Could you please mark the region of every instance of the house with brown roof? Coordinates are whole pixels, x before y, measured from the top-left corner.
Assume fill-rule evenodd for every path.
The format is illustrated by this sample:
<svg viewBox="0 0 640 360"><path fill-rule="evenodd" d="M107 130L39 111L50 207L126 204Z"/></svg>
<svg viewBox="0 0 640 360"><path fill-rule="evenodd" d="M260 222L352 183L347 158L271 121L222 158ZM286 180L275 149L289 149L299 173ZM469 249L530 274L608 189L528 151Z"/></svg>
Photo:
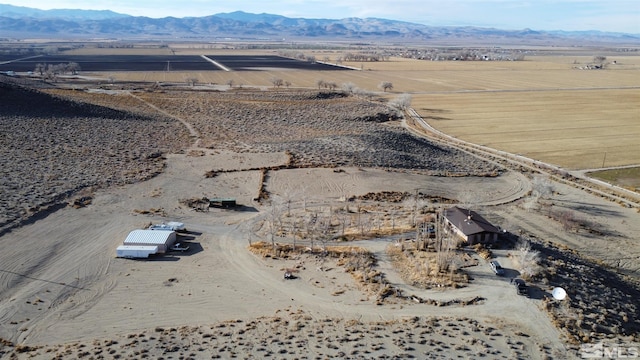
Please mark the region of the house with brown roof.
<svg viewBox="0 0 640 360"><path fill-rule="evenodd" d="M494 243L498 240L499 229L492 224L477 213L471 210L455 206L445 210L443 216L445 223L445 228L463 240L469 245L480 243Z"/></svg>

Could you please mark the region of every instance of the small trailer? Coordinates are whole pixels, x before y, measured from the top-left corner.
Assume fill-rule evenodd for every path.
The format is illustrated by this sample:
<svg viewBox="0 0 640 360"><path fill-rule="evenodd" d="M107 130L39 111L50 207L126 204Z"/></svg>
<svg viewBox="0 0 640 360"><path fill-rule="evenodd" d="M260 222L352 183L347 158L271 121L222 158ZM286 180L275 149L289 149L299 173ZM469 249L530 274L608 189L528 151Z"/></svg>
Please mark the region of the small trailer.
<svg viewBox="0 0 640 360"><path fill-rule="evenodd" d="M234 207L237 205L236 200L235 198L210 198L209 201L210 207L223 207L225 208Z"/></svg>

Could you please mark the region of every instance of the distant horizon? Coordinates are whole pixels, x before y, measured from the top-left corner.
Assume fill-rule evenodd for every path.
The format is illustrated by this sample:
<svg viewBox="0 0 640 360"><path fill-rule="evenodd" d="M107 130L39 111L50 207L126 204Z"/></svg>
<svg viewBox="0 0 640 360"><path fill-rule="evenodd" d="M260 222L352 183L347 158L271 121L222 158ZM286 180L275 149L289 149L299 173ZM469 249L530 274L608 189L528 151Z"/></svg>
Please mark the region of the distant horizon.
<svg viewBox="0 0 640 360"><path fill-rule="evenodd" d="M606 2L595 0L538 0L534 2L505 0L457 0L445 2L430 0L401 0L394 2L378 0L344 0L334 3L318 0L286 0L267 2L255 0L219 3L205 0L184 0L179 2L163 0L139 0L134 2L119 0L87 4L83 1L75 0L32 0L26 7L23 0L0 0L2 4L46 10L108 10L125 15L155 18L174 17L178 18L207 16L238 11L256 14L264 13L294 18L322 19L367 18L378 18L415 23L430 26L468 26L509 30L531 29L538 31L594 31L635 34L640 34L640 2L633 0L617 0Z"/></svg>

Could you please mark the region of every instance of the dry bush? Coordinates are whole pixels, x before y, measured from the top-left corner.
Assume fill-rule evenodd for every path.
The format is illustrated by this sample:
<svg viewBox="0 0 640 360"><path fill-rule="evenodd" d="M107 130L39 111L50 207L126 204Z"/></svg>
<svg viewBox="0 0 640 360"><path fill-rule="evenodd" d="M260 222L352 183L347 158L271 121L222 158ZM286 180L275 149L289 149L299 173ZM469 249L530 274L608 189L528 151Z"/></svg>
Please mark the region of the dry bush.
<svg viewBox="0 0 640 360"><path fill-rule="evenodd" d="M581 256L574 251L562 248L550 243L536 244L544 255L541 259L541 263L545 269L544 275L553 286L562 286L567 292L568 297L561 301L556 301L549 297L543 299L543 308L548 314L554 325L565 333L568 342L574 344L603 341L613 338L623 338L631 342L640 342L640 324L637 320L640 316L640 305L634 299L640 298L640 289L637 282L633 282L609 269Z"/></svg>
<svg viewBox="0 0 640 360"><path fill-rule="evenodd" d="M208 210L210 203L208 198L204 197L203 198L199 198L181 199L179 201L180 204L196 210L203 211Z"/></svg>
<svg viewBox="0 0 640 360"><path fill-rule="evenodd" d="M163 194L163 190L160 188L154 188L149 195L151 197L158 197L162 195Z"/></svg>
<svg viewBox="0 0 640 360"><path fill-rule="evenodd" d="M379 303L383 301L388 297L388 293L379 289L390 287L383 273L376 269L377 263L375 256L368 251L360 247L350 246L328 246L323 249L319 248L312 249L302 245L294 247L290 244L273 244L261 241L250 244L248 250L257 255L267 258L288 258L294 255L305 253L315 254L317 256L329 257L337 260L336 265L342 267L345 272L349 273L356 282L360 289L367 294L376 295ZM393 289L392 293L401 296L398 290Z"/></svg>
<svg viewBox="0 0 640 360"><path fill-rule="evenodd" d="M204 178L213 178L217 176L218 176L219 172L218 172L214 170L210 170L210 171L205 172L204 176L206 177Z"/></svg>
<svg viewBox="0 0 640 360"><path fill-rule="evenodd" d="M38 349L38 347L30 346L22 344L19 344L15 346L14 349L16 353L21 353L30 352L34 351Z"/></svg>
<svg viewBox="0 0 640 360"><path fill-rule="evenodd" d="M386 250L390 256L395 267L399 272L404 281L413 286L426 289L445 287L458 288L463 286L469 282L468 275L460 270L463 266L453 266L447 271L440 271L437 262L438 253L419 251L415 251L413 243L406 246L402 243L389 245ZM465 260L459 259L459 255L452 251L451 254L451 263L462 264Z"/></svg>
<svg viewBox="0 0 640 360"><path fill-rule="evenodd" d="M151 215L166 216L166 211L162 208L151 208L147 210L135 209L131 212L138 214L145 215Z"/></svg>
<svg viewBox="0 0 640 360"><path fill-rule="evenodd" d="M473 247L477 254L482 258L486 260L487 260L491 259L493 255L490 249L487 249L482 243L478 243L473 246Z"/></svg>

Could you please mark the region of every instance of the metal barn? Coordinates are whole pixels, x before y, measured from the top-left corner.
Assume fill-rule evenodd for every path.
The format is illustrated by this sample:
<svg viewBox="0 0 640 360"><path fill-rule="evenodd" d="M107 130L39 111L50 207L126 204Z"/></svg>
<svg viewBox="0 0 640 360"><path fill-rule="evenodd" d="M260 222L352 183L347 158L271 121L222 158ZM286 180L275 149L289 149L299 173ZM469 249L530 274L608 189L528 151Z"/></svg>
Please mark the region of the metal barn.
<svg viewBox="0 0 640 360"><path fill-rule="evenodd" d="M158 253L158 246L147 246L125 245L120 245L116 250L116 256L120 258L147 258L151 255Z"/></svg>
<svg viewBox="0 0 640 360"><path fill-rule="evenodd" d="M176 231L165 231L143 230L132 230L122 244L124 245L135 246L157 246L157 253L165 253L176 241Z"/></svg>

